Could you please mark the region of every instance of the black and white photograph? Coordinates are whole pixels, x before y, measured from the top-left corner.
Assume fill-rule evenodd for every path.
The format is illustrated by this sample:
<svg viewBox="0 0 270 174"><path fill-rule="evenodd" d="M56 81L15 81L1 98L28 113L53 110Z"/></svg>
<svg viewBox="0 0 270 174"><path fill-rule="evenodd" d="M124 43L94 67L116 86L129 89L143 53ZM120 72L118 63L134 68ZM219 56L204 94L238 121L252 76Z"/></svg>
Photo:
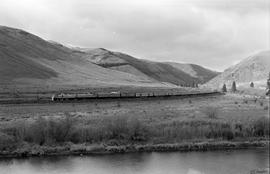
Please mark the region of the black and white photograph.
<svg viewBox="0 0 270 174"><path fill-rule="evenodd" d="M270 0L0 0L0 174L269 174L270 110Z"/></svg>

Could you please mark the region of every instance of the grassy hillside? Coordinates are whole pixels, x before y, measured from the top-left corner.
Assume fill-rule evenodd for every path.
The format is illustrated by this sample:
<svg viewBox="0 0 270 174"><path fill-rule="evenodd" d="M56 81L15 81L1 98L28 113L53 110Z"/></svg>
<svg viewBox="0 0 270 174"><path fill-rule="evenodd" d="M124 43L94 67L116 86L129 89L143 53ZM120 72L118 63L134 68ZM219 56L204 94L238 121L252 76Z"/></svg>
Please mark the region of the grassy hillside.
<svg viewBox="0 0 270 174"><path fill-rule="evenodd" d="M69 48L62 45L56 42L50 41L50 42L23 30L0 26L0 91L32 91L59 90L79 88L101 87L124 86L165 87L179 85L191 86L195 83L203 83L216 75L216 73L196 65L188 65L192 71L187 71L186 68L180 68L173 64L148 61L135 58L126 54L111 51L101 48L97 49Z"/></svg>
<svg viewBox="0 0 270 174"><path fill-rule="evenodd" d="M217 75L218 73L211 71L197 65L184 65L180 68L180 64L174 63L167 63L148 61L140 59L135 58L126 54L121 53L117 52L113 52L102 48L96 49L78 49L81 51L85 51L89 56L86 58L96 64L106 68L113 69L121 71L157 81L170 83L178 85L186 85L190 86L195 83L204 83ZM187 70L187 67L190 67L190 71Z"/></svg>
<svg viewBox="0 0 270 174"><path fill-rule="evenodd" d="M203 83L207 82L215 77L221 73L214 71L210 70L198 65L194 64L174 63L176 62L166 62L175 68L179 69L183 71L193 77L198 79L201 83Z"/></svg>
<svg viewBox="0 0 270 174"><path fill-rule="evenodd" d="M228 85L226 86L231 86L232 82L235 81L238 87L239 86L249 88L250 82L254 82L255 89L256 88L265 88L268 75L270 71L270 51L263 51L247 58L243 60L239 63L227 69L222 73L218 76L211 80L207 85L212 87L219 88L224 84Z"/></svg>
<svg viewBox="0 0 270 174"><path fill-rule="evenodd" d="M13 88L22 89L23 87L26 89L37 89L41 90L46 88L52 88L56 89L65 88L68 86L77 87L88 86L86 87L97 86L129 85L148 86L162 86L161 84L142 77L118 71L108 69L95 65L84 57L89 56L84 52L70 49L60 44L48 42L39 37L22 30L1 26L0 27L0 90L4 88L9 89Z"/></svg>

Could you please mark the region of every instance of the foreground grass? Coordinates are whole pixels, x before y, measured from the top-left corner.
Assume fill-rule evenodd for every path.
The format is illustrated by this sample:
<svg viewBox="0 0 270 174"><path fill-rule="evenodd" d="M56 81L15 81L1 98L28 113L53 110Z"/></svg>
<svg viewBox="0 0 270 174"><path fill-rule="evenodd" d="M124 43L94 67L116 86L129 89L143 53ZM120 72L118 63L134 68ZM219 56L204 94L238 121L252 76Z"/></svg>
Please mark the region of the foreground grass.
<svg viewBox="0 0 270 174"><path fill-rule="evenodd" d="M91 117L87 119L79 119L68 113L65 113L64 117L59 118L47 117L39 117L38 119L30 121L18 121L0 127L0 156L48 155L59 154L101 153L118 152L155 151L166 151L177 150L181 151L198 150L208 150L232 148L241 148L251 146L263 146L268 144L269 134L269 118L265 117L256 117L251 120L237 122L227 119L218 119L216 108L206 108L204 112L208 118L199 119L201 118L180 120L168 119L155 121L154 117L146 118L130 116L109 116Z"/></svg>

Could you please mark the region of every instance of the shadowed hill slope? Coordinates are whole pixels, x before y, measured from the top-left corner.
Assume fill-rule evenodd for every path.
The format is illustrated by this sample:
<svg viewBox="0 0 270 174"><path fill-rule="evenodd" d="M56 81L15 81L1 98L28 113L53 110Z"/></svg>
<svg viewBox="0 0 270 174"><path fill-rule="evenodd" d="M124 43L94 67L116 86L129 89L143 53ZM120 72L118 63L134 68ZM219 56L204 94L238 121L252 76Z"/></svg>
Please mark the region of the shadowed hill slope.
<svg viewBox="0 0 270 174"><path fill-rule="evenodd" d="M169 64L175 68L179 69L183 71L193 77L198 79L201 83L203 83L207 82L215 77L221 73L214 71L210 70L198 65L194 64L177 63L173 62L167 62L167 64Z"/></svg>
<svg viewBox="0 0 270 174"><path fill-rule="evenodd" d="M113 52L102 48L96 49L81 49L79 50L84 51L89 55L87 58L94 63L103 67L117 70L144 77L158 81L162 82L166 82L178 85L186 85L191 86L195 83L204 83L217 75L218 73L211 71L197 65L187 65L170 62L171 63L156 62L139 59L133 57L126 54L121 53L117 52ZM184 68L189 67L193 72L188 71ZM184 65L181 68L180 65Z"/></svg>

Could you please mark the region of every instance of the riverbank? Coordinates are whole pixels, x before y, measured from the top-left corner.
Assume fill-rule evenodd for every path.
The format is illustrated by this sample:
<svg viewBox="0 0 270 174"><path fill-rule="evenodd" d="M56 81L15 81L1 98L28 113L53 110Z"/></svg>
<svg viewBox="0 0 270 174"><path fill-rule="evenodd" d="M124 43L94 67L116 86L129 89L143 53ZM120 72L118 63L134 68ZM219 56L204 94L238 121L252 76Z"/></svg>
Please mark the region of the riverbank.
<svg viewBox="0 0 270 174"><path fill-rule="evenodd" d="M41 157L50 156L56 156L79 155L99 155L106 154L127 153L150 152L180 152L203 151L228 150L232 150L254 148L269 148L269 140L254 140L252 141L234 141L236 142L228 141L200 142L188 142L184 143L164 144L147 144L143 145L137 144L114 146L102 144L80 144L66 143L62 145L54 146L41 146L34 144L22 144L20 148L11 151L7 150L0 151L0 158L11 158L32 157L37 156Z"/></svg>

